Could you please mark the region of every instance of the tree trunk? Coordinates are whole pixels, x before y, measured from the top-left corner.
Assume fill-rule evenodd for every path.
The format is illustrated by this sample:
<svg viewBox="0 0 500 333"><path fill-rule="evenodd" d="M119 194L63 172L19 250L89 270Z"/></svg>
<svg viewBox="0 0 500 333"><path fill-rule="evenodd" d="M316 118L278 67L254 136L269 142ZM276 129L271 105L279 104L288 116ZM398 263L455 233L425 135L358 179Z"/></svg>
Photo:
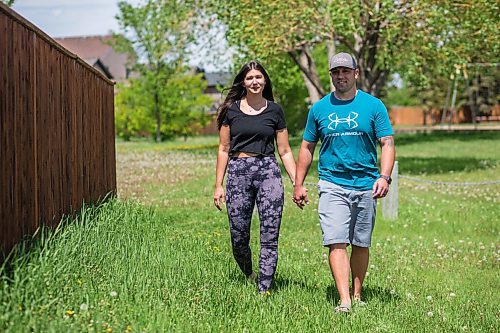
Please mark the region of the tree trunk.
<svg viewBox="0 0 500 333"><path fill-rule="evenodd" d="M309 94L309 103L312 104L321 99L326 94L322 86L318 76L316 67L308 46L304 46L303 48L299 50L289 51L288 54L292 59L299 67L301 71L304 82Z"/></svg>
<svg viewBox="0 0 500 333"><path fill-rule="evenodd" d="M156 90L154 94L154 112L156 119L156 142L160 143L161 141L161 117L159 107L159 100L158 91Z"/></svg>
<svg viewBox="0 0 500 333"><path fill-rule="evenodd" d="M332 39L333 40L328 40L326 43L327 49L328 63L329 65L329 60L332 56L336 54L336 48L334 40ZM334 89L333 83L331 79L330 80L330 90L333 91ZM329 68L328 69L329 71Z"/></svg>

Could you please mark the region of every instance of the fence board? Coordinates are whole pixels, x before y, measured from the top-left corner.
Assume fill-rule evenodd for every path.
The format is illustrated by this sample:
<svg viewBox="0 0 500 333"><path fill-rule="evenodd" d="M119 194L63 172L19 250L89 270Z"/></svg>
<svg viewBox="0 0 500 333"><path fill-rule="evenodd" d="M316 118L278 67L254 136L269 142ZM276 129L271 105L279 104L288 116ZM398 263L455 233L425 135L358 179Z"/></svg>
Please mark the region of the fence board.
<svg viewBox="0 0 500 333"><path fill-rule="evenodd" d="M84 202L93 202L116 190L116 173L115 169L113 83L104 77L96 70L68 51L5 5L0 2L0 97L0 198L0 249L5 254L12 249L15 243L32 234L42 225L56 227L62 216L80 209Z"/></svg>

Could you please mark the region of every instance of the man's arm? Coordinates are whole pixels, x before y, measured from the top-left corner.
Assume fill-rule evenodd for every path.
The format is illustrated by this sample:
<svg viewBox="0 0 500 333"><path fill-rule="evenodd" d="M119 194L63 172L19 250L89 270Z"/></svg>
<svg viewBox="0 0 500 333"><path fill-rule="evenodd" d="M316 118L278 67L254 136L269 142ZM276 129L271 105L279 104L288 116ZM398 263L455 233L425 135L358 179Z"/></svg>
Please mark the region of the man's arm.
<svg viewBox="0 0 500 333"><path fill-rule="evenodd" d="M310 142L303 140L300 148L297 163L294 192L293 200L299 208L303 208L305 204L309 203L307 196L307 189L303 185L306 176L312 161L316 144L315 142Z"/></svg>
<svg viewBox="0 0 500 333"><path fill-rule="evenodd" d="M386 136L379 139L379 141L381 148L381 163L380 174L386 176L391 176L392 171L395 159L395 151L394 140L393 136ZM372 191L374 198L378 198L385 197L389 189L389 185L387 181L383 178L379 178L374 184Z"/></svg>

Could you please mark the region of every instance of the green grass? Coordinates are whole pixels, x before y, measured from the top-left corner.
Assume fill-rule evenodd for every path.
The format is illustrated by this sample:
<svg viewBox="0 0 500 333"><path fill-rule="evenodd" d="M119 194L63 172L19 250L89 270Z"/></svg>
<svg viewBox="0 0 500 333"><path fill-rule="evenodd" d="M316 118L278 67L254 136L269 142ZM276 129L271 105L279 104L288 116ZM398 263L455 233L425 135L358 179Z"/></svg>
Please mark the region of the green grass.
<svg viewBox="0 0 500 333"><path fill-rule="evenodd" d="M226 214L214 208L211 200L215 163L215 149L188 150L160 149L154 143L118 143L118 179L120 199L84 209L76 219L66 221L57 231L43 233L31 247L14 254L0 274L0 332L125 332L388 332L493 332L499 329L500 240L499 209L500 185L463 187L427 184L400 179L399 218L395 221L384 220L381 213L377 217L368 275L365 284L366 307L355 307L349 316L333 315L332 310L338 299L326 260L327 251L321 245L321 233L317 219L317 193L310 188L312 203L303 211L295 208L290 199L292 187L285 183L287 197L280 239L280 258L274 287L270 297L258 296L254 285L247 284L232 258ZM425 179L462 182L500 179L499 133L465 135L440 134L398 137L396 143L401 173ZM252 246L256 265L258 250L258 219L254 218L252 229ZM212 138L199 138L195 145L203 145ZM312 169L308 182L313 182L318 174Z"/></svg>

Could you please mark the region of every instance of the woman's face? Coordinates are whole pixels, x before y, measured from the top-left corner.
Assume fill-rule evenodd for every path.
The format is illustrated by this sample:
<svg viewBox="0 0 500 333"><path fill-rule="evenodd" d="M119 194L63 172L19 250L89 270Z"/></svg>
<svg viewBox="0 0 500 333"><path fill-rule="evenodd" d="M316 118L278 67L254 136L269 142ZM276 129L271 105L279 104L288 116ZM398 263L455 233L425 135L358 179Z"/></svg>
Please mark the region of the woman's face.
<svg viewBox="0 0 500 333"><path fill-rule="evenodd" d="M244 79L244 86L247 91L247 95L248 93L255 94L262 94L265 84L265 78L263 74L259 70L253 69L248 72L247 73Z"/></svg>

